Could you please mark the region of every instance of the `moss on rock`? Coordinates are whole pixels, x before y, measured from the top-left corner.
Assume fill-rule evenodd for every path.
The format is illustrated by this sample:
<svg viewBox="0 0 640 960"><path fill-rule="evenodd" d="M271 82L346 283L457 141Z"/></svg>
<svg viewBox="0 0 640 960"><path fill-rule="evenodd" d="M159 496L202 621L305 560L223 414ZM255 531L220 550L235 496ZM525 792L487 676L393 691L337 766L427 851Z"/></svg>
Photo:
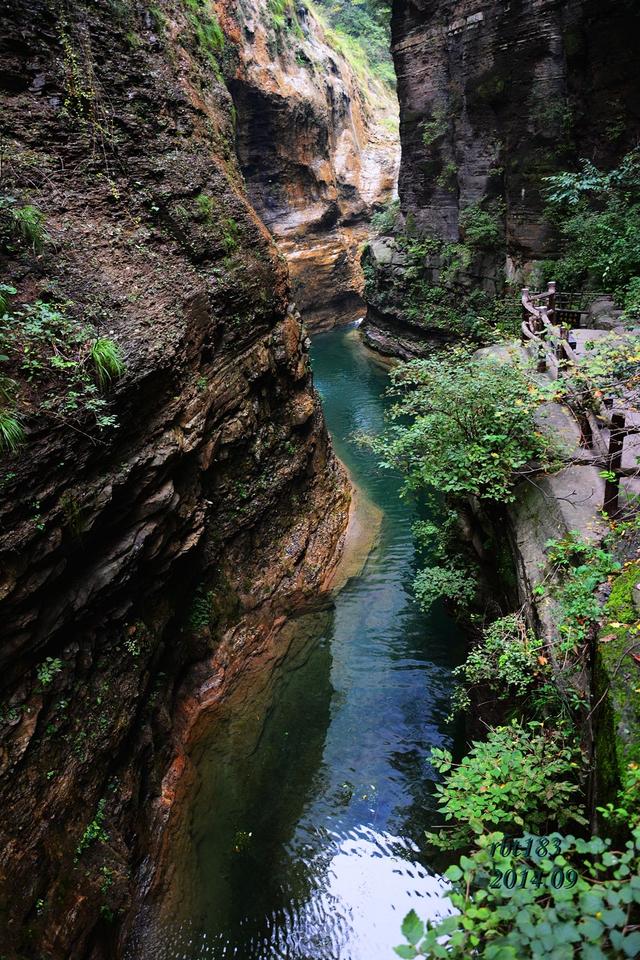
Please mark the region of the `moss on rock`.
<svg viewBox="0 0 640 960"><path fill-rule="evenodd" d="M605 618L598 639L594 669L594 694L596 703L603 698L598 708L596 742L598 802L614 801L617 791L626 787L635 764L640 761L640 667L630 654L640 652L640 618L633 602L633 589L640 580L640 560L627 564L613 583L610 596L604 608Z"/></svg>

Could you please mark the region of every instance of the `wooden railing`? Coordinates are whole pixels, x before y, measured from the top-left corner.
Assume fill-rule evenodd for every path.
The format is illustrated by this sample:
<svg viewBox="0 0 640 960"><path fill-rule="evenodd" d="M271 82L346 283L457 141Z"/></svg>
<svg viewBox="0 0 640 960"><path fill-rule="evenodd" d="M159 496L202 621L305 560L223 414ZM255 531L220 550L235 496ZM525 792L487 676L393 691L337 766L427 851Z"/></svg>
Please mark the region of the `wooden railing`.
<svg viewBox="0 0 640 960"><path fill-rule="evenodd" d="M571 328L564 324L556 325L556 283L551 281L545 293L531 293L527 287L522 290L522 304L523 310L522 333L523 343L530 344L534 347L539 372L549 372L555 380L562 375L563 364L575 364L578 358L575 352L575 342L571 337Z"/></svg>
<svg viewBox="0 0 640 960"><path fill-rule="evenodd" d="M624 441L627 436L640 432L639 428L626 426L627 413L620 401L610 397L602 397L598 405L596 390L591 391L595 407L594 413L586 409L582 398L568 383L569 389L568 404L580 428L581 446L593 454L591 462L602 467L605 478L603 510L610 518L619 514L619 493L621 476L638 475L638 471L625 471L622 467ZM522 343L536 361L538 372L548 374L554 379L563 378L579 361L576 351L577 344L567 323L556 323L556 317L567 316L568 312L582 314L584 310L569 310L563 306L558 308L559 297L555 282L550 282L546 292L533 293L527 288L522 289ZM564 301L571 302L571 297L564 295Z"/></svg>

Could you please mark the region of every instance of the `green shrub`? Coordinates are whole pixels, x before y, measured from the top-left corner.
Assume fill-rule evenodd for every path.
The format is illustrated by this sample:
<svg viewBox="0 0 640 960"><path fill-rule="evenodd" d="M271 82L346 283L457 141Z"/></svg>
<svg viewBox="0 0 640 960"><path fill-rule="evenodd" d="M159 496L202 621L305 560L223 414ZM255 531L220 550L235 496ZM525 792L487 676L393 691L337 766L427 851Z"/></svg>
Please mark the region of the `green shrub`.
<svg viewBox="0 0 640 960"><path fill-rule="evenodd" d="M215 206L213 198L204 192L200 192L195 199L195 203L198 214L203 220L207 221L211 220L214 212Z"/></svg>
<svg viewBox="0 0 640 960"><path fill-rule="evenodd" d="M44 225L45 221L44 214L36 207L32 205L26 205L13 211L13 215L17 230L25 241L29 243L35 252L40 252L48 238Z"/></svg>
<svg viewBox="0 0 640 960"><path fill-rule="evenodd" d="M422 141L425 146L430 146L446 134L449 127L449 118L443 106L436 106L430 118L422 122L421 126L422 132Z"/></svg>
<svg viewBox="0 0 640 960"><path fill-rule="evenodd" d="M294 6L291 0L269 0L268 4L273 26L277 30L282 30L287 27L289 21L293 22L296 17Z"/></svg>
<svg viewBox="0 0 640 960"><path fill-rule="evenodd" d="M468 847L479 833L495 830L511 831L515 828L532 833L544 832L570 822L586 824L577 804L580 797L580 788L577 782L580 755L576 746L558 729L547 729L538 721L524 724L514 721L508 726L490 728L486 741L475 741L470 751L459 764L453 764L451 752L435 747L431 753L431 762L438 772L447 774L444 784L436 784L439 810L449 825L427 836L431 843L444 849L460 849Z"/></svg>
<svg viewBox="0 0 640 960"><path fill-rule="evenodd" d="M16 294L16 288L8 284L0 283L0 315L3 315L7 311L9 304L9 298Z"/></svg>
<svg viewBox="0 0 640 960"><path fill-rule="evenodd" d="M458 167L454 160L448 160L444 165L436 180L436 184L441 188L447 190L453 190L457 184L457 179Z"/></svg>
<svg viewBox="0 0 640 960"><path fill-rule="evenodd" d="M627 295L633 296L633 283L640 275L640 147L626 155L618 167L608 172L601 171L589 161L583 160L579 172L564 172L545 179L550 218L558 225L563 245L563 253L558 261L544 263L545 280L552 273L562 289L588 289L609 291L623 303Z"/></svg>
<svg viewBox="0 0 640 960"><path fill-rule="evenodd" d="M188 11L186 15L193 30L198 48L202 56L213 68L217 76L220 74L218 56L224 49L224 35L211 4L208 0L183 0Z"/></svg>
<svg viewBox="0 0 640 960"><path fill-rule="evenodd" d="M196 591L192 601L188 616L188 623L190 628L197 632L201 631L214 625L216 617L215 610L215 597L213 591L206 591L200 586Z"/></svg>
<svg viewBox="0 0 640 960"><path fill-rule="evenodd" d="M450 898L456 914L436 923L422 923L413 910L405 919L401 928L407 943L395 949L397 955L408 960L420 956L450 960L468 960L473 957L495 960L597 960L640 956L640 932L635 925L640 907L640 829L636 828L620 850L612 850L610 841L598 837L588 840L554 834L545 846L534 836L530 855L502 853L503 834L499 832L478 838L478 849L448 869L444 875L454 885ZM502 882L513 869L517 883L511 890ZM523 847L529 837L522 837ZM526 871L524 887L521 878Z"/></svg>
<svg viewBox="0 0 640 960"><path fill-rule="evenodd" d="M538 586L535 591L539 596L549 591L559 603L561 617L558 629L560 638L559 650L564 653L577 653L587 641L601 614L601 605L595 593L597 587L612 574L620 570L621 566L608 551L597 545L586 542L578 531L571 531L565 538L546 542L548 559L556 569L556 582L549 587Z"/></svg>
<svg viewBox="0 0 640 960"><path fill-rule="evenodd" d="M11 315L6 313L0 317L0 362L11 370L15 379L3 375L0 379L4 387L9 384L12 403L19 409L21 389L17 381L28 383L30 396L29 407L31 416L37 411L45 415L64 420L85 413L93 414L99 427L112 427L116 420L107 413L107 401L101 397L91 372L92 365L99 383L103 385L122 372L123 366L117 347L107 338L91 339L91 330L67 314L68 304L56 305L37 300ZM39 400L33 393L40 389ZM7 411L18 419L18 415Z"/></svg>
<svg viewBox="0 0 640 960"><path fill-rule="evenodd" d="M56 675L62 670L63 666L62 661L57 658L47 657L44 662L39 665L36 671L38 680L42 687L50 685Z"/></svg>
<svg viewBox="0 0 640 960"><path fill-rule="evenodd" d="M240 240L240 232L239 227L235 219L228 217L222 220L222 241L227 257L237 250Z"/></svg>
<svg viewBox="0 0 640 960"><path fill-rule="evenodd" d="M120 349L114 341L108 338L98 338L92 344L90 353L95 369L99 385L103 388L123 374L125 368Z"/></svg>
<svg viewBox="0 0 640 960"><path fill-rule="evenodd" d="M549 444L535 427L533 415L538 400L536 389L515 366L489 359L477 358L461 348L403 365L393 370L391 392L397 399L391 411L392 426L372 444L382 456L384 465L396 468L405 474L407 490L433 490L455 496L475 495L483 499L504 502L513 501L517 472L533 461L548 461Z"/></svg>
<svg viewBox="0 0 640 960"><path fill-rule="evenodd" d="M495 209L491 211L483 209L478 202L464 207L460 212L459 223L465 243L476 249L485 250L493 250L502 244L504 240L504 233L501 223L499 211Z"/></svg>
<svg viewBox="0 0 640 960"><path fill-rule="evenodd" d="M632 277L627 285L624 300L624 310L623 321L636 325L640 319L640 277Z"/></svg>
<svg viewBox="0 0 640 960"><path fill-rule="evenodd" d="M447 600L459 607L466 607L472 602L476 594L476 583L466 570L458 568L451 562L448 566L428 566L421 569L417 574L414 580L414 592L421 607L427 611L439 599Z"/></svg>
<svg viewBox="0 0 640 960"><path fill-rule="evenodd" d="M39 208L31 204L18 207L15 197L1 196L0 201L0 241L5 248L10 251L14 250L16 240L29 244L35 253L40 253L46 243L50 238L45 228L45 216ZM8 288L4 288L6 293Z"/></svg>
<svg viewBox="0 0 640 960"><path fill-rule="evenodd" d="M527 627L521 615L514 613L498 619L485 629L481 641L472 648L465 662L454 670L454 674L462 684L454 699L459 710L469 705L469 690L483 684L496 699L524 696L545 670L546 658L542 657L543 643Z"/></svg>
<svg viewBox="0 0 640 960"><path fill-rule="evenodd" d="M94 818L87 826L80 840L76 849L76 859L79 858L83 851L97 841L102 842L108 842L109 836L104 827L106 801L103 797L98 804Z"/></svg>
<svg viewBox="0 0 640 960"><path fill-rule="evenodd" d="M376 232L383 235L393 233L396 224L400 213L400 204L399 200L390 201L383 209L376 212L371 219L371 225Z"/></svg>

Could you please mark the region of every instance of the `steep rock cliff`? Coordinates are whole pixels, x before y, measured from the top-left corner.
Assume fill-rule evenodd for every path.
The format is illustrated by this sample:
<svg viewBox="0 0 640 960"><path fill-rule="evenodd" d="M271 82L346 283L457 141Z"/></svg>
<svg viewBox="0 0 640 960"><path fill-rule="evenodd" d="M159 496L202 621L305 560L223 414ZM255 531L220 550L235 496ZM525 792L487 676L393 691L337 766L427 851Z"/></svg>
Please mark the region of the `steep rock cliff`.
<svg viewBox="0 0 640 960"><path fill-rule="evenodd" d="M237 152L252 203L273 234L289 263L294 298L308 327L316 329L355 319L364 313L359 249L368 232L367 224L375 207L388 200L395 191L400 148L394 126L398 104L389 88L366 73L358 76L346 58L333 47L312 5L299 2L286 5L282 21L275 18L270 0L237 0L218 4L220 22L234 52L225 60L225 72L236 110Z"/></svg>
<svg viewBox="0 0 640 960"><path fill-rule="evenodd" d="M65 0L1 2L0 87L3 122L1 194L43 211L49 237L41 251L25 241L2 259L2 278L16 289L9 309L29 317L36 300L67 318L68 351L51 348L49 327L42 327L38 347L57 377L85 366L90 337L110 337L124 353L126 372L106 393L110 413L97 424L91 408L18 350L8 356L16 406L27 440L15 454L1 453L0 552L0 704L0 941L3 957L113 957L118 926L130 903L135 867L145 861L151 823L159 824L171 797L164 774L181 751L175 709L184 702L197 712L199 687L220 689L266 641L288 609L316 593L324 585L347 520L348 496L343 475L332 454L314 392L299 320L289 309L286 272L266 230L246 199L234 152L231 99L221 80L222 35L206 3L159 0L152 8L132 2Z"/></svg>
<svg viewBox="0 0 640 960"><path fill-rule="evenodd" d="M543 177L572 166L584 156L605 167L613 165L637 139L640 123L640 92L635 61L640 44L640 12L634 3L593 0L513 0L507 3L475 0L399 0L393 6L392 35L400 105L402 154L399 187L404 222L409 232L430 234L446 243L469 242L469 221L479 209L494 223L495 235L484 247L470 244L472 255L459 272L462 285L480 287L492 294L501 291L505 279L518 284L535 261L556 253L556 236L544 216ZM372 337L392 346L397 334L413 336L418 353L420 341L430 334L406 317L400 294L381 303L379 289L393 287L395 262L390 270L388 252L378 261L373 250L370 266L381 273L371 318ZM437 256L424 259L423 270L427 282L439 283L442 263Z"/></svg>

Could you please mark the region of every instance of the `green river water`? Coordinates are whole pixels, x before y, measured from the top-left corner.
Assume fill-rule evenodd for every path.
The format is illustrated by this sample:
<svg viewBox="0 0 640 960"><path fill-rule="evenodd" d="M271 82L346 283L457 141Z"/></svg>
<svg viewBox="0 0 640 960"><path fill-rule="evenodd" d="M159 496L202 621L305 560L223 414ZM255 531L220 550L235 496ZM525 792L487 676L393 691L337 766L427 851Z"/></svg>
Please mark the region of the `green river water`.
<svg viewBox="0 0 640 960"><path fill-rule="evenodd" d="M448 723L453 668L462 658L462 637L443 609L421 613L410 593L417 560L411 532L417 508L399 498L400 478L378 468L375 455L349 441L354 431L378 432L383 426L387 372L361 344L355 328L340 328L314 338L312 349L314 375L336 451L366 495L384 512L380 537L361 574L350 580L338 595L332 608L289 623L282 654L268 673L237 689L197 751L197 778L184 814L188 821L171 854L171 903L151 922L132 956L158 960L192 960L233 957L239 960L391 960L403 916L413 906L423 918L449 911L443 882L422 855L424 832L433 822L432 772L426 756L431 745L451 745L452 731Z"/></svg>

